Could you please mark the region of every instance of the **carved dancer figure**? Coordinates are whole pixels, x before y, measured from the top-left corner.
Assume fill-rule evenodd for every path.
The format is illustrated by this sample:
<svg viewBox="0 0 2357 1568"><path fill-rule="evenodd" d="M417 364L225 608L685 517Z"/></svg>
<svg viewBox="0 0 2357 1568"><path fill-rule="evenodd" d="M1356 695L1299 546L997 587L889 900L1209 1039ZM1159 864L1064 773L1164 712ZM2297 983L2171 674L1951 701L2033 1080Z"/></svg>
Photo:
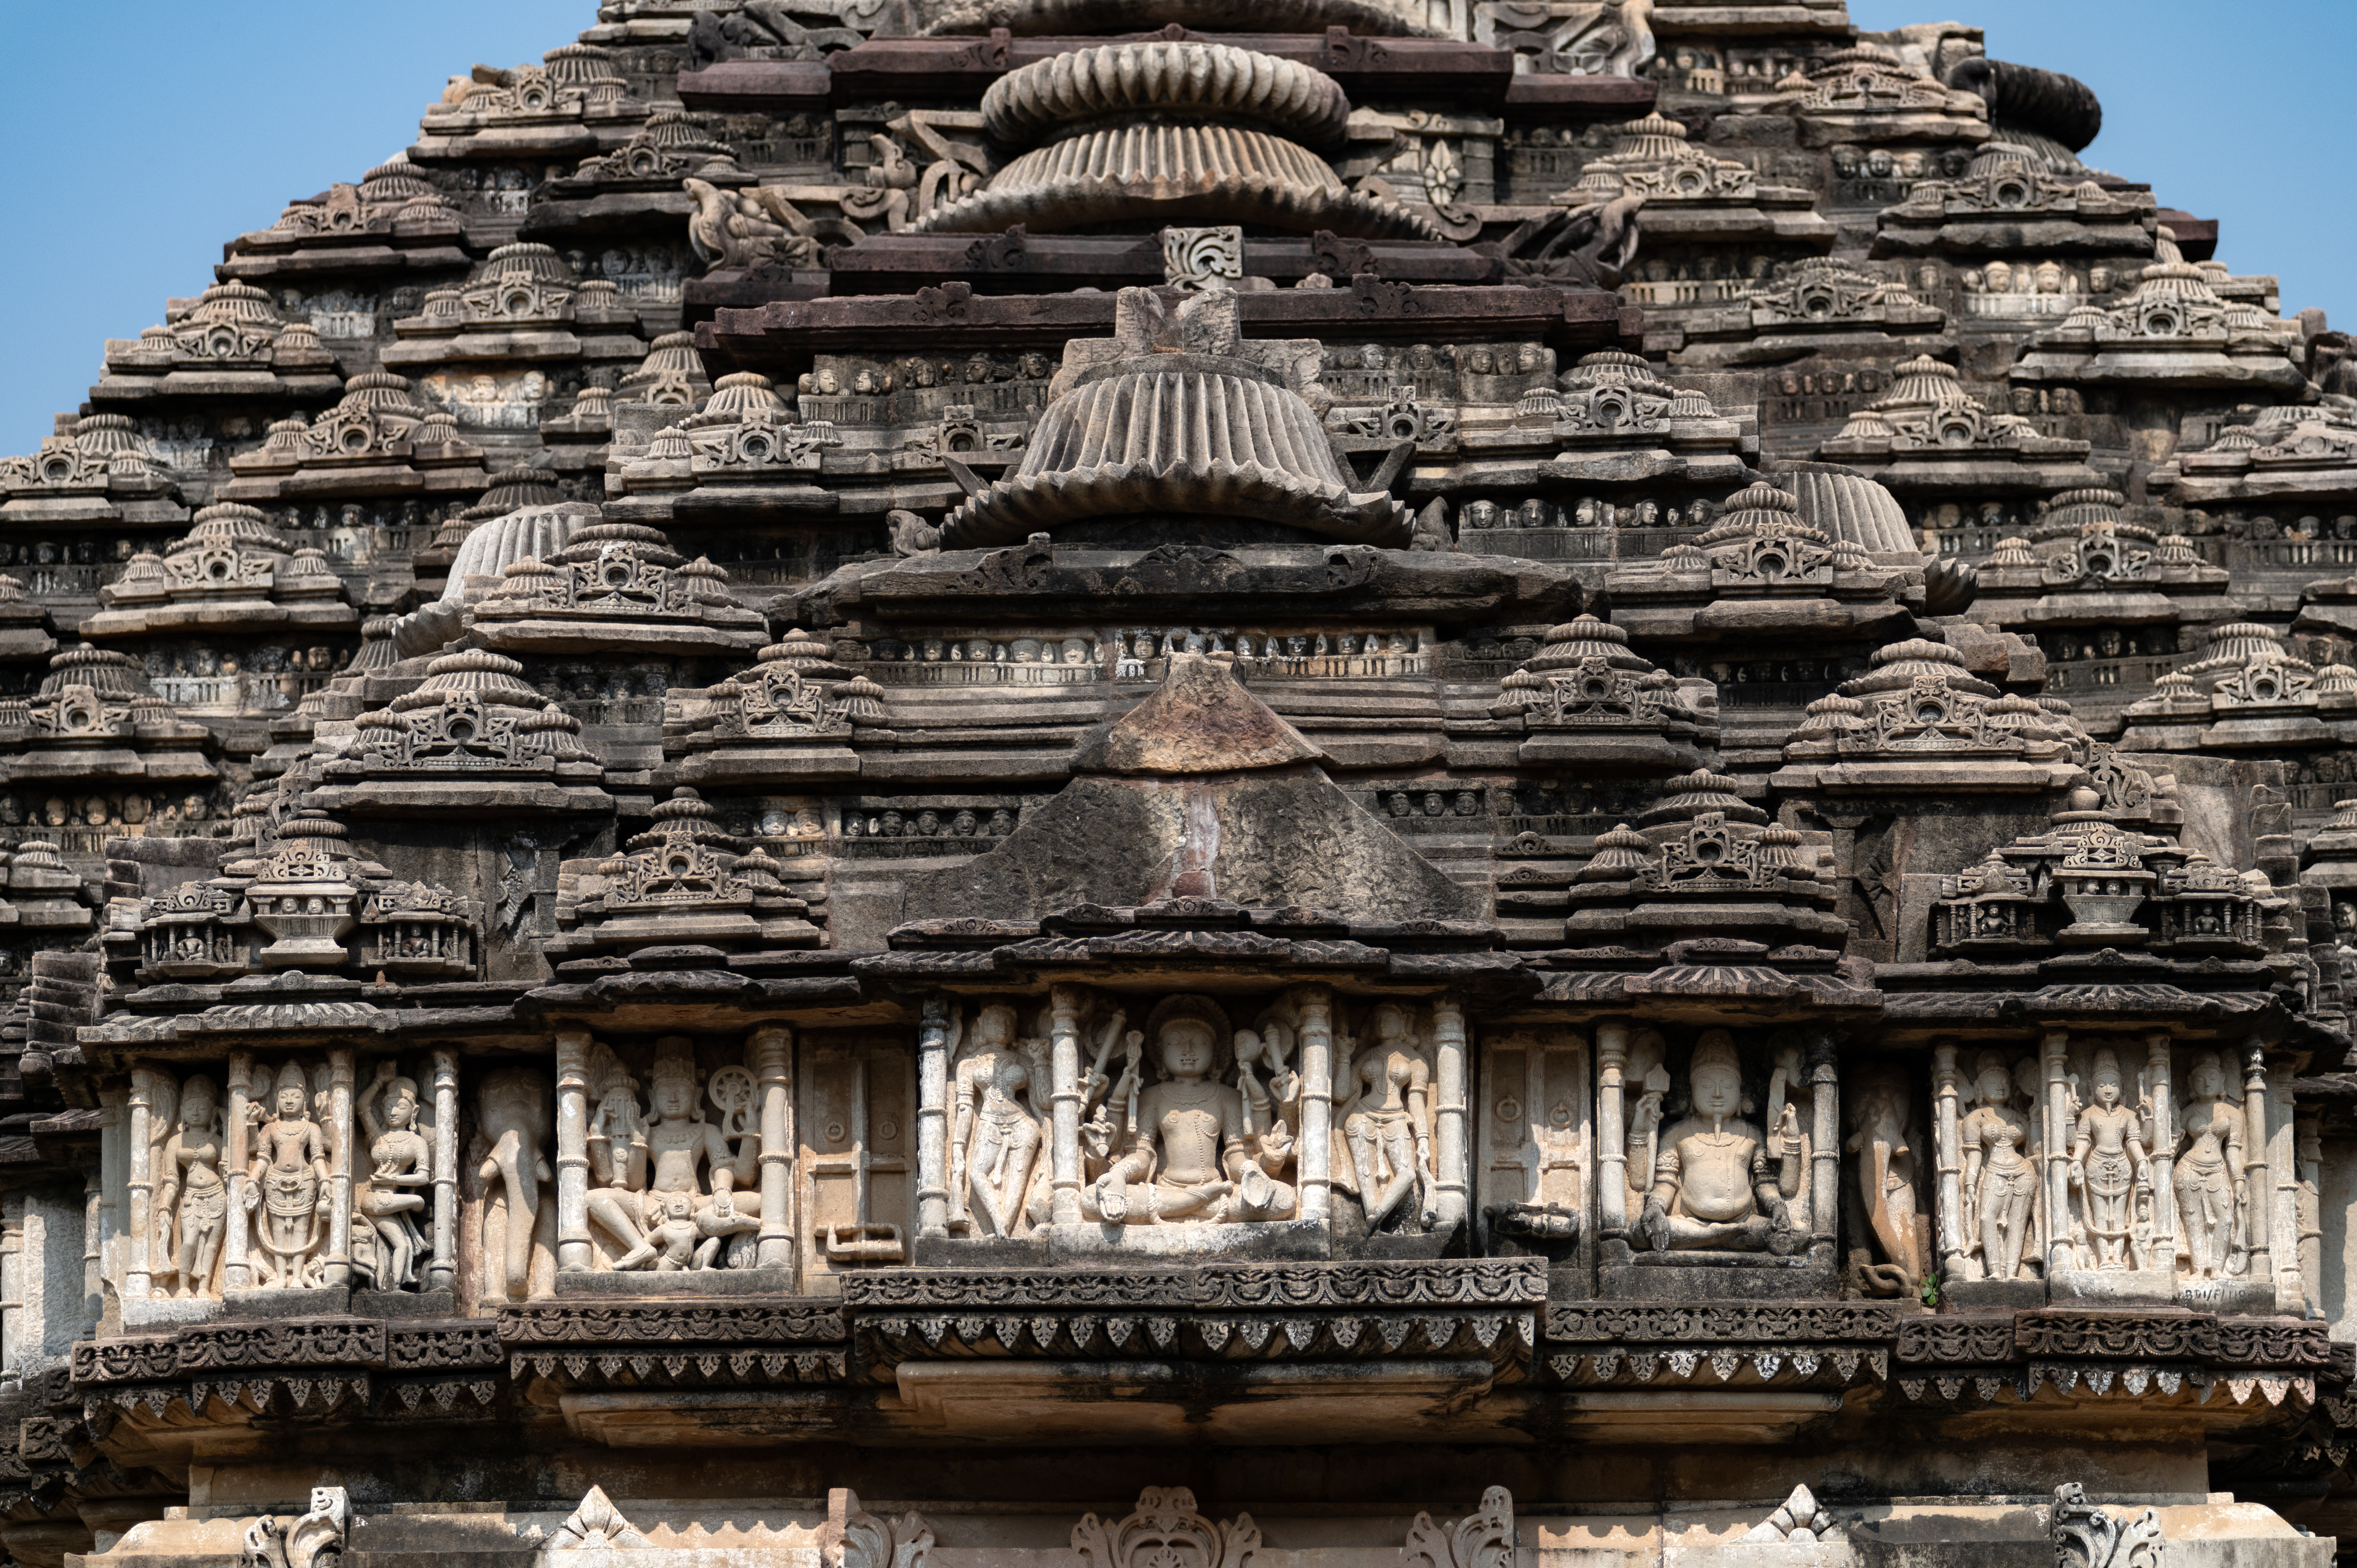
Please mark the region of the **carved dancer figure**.
<svg viewBox="0 0 2357 1568"><path fill-rule="evenodd" d="M2123 1079L2115 1055L2107 1049L2095 1052L2093 1079L2093 1101L2078 1113L2069 1166L2069 1185L2082 1194L2082 1217L2098 1270L2126 1270L2131 1266L2128 1251L2133 1236L2136 1194L2149 1192L2150 1172L2139 1112L2122 1102Z"/></svg>
<svg viewBox="0 0 2357 1568"><path fill-rule="evenodd" d="M262 1209L256 1238L275 1287L293 1288L313 1283L312 1268L324 1230L330 1174L326 1134L307 1112L310 1093L304 1069L290 1061L276 1075L273 1095L274 1117L258 1130L259 1145L249 1172L245 1207Z"/></svg>
<svg viewBox="0 0 2357 1568"><path fill-rule="evenodd" d="M1984 1277L1998 1281L2034 1276L2026 1264L2040 1256L2034 1239L2039 1176L2031 1153L2033 1142L2030 1120L2012 1105L2015 1083L2000 1052L1987 1051L1979 1056L1975 1105L1959 1124L1959 1142L1963 1153L1968 1253L1980 1256Z"/></svg>
<svg viewBox="0 0 2357 1568"><path fill-rule="evenodd" d="M1695 1048L1688 1070L1692 1112L1664 1132L1639 1230L1652 1249L1765 1251L1786 1256L1801 1242L1788 1205L1802 1178L1806 1155L1794 1106L1784 1104L1771 1151L1768 1134L1741 1116L1752 1111L1731 1036L1724 1029L1705 1030Z"/></svg>
<svg viewBox="0 0 2357 1568"><path fill-rule="evenodd" d="M1370 1231L1377 1229L1414 1193L1416 1200L1407 1210L1401 1229L1423 1230L1433 1223L1431 1066L1414 1036L1405 1009L1384 1003L1374 1011L1374 1044L1352 1062L1337 1083L1360 1093L1343 1120L1343 1131Z"/></svg>
<svg viewBox="0 0 2357 1568"><path fill-rule="evenodd" d="M726 1119L718 1124L703 1118L691 1041L681 1036L659 1039L651 1079L649 1118L638 1124L634 1097L624 1093L604 1106L588 1139L592 1168L604 1170L608 1183L587 1195L590 1213L618 1237L633 1243L612 1265L617 1271L649 1267L659 1256L647 1228L665 1223L665 1194L689 1194L703 1243L694 1252L693 1267L711 1268L726 1237L758 1230L760 1215L759 1189L746 1190L754 1179L759 1155L759 1133L748 1122L752 1086L743 1069L723 1069L714 1074L716 1097Z"/></svg>
<svg viewBox="0 0 2357 1568"><path fill-rule="evenodd" d="M2241 1265L2244 1219L2249 1208L2245 1112L2224 1097L2226 1075L2216 1053L2204 1052L2196 1057L2187 1075L2187 1093L2170 1136L2176 1154L2172 1174L2185 1265L2196 1279L2218 1280Z"/></svg>
<svg viewBox="0 0 2357 1568"><path fill-rule="evenodd" d="M178 1298L212 1294L214 1272L226 1230L227 1187L220 1167L225 1154L218 1090L210 1079L199 1074L182 1086L179 1124L164 1146L158 1174L162 1184L154 1201L163 1236L171 1243L162 1252L178 1282L170 1294ZM156 1294L163 1295L165 1267L156 1270Z"/></svg>
<svg viewBox="0 0 2357 1568"><path fill-rule="evenodd" d="M417 1129L419 1101L415 1080L397 1075L394 1062L379 1062L373 1078L355 1100L355 1112L370 1142L371 1172L355 1196L355 1208L381 1238L387 1256L378 1289L404 1289L415 1283L414 1262L426 1244L413 1218L427 1204L424 1194L404 1190L431 1182L431 1144Z"/></svg>
<svg viewBox="0 0 2357 1568"><path fill-rule="evenodd" d="M1032 1167L1042 1141L1039 1110L1045 1102L1048 1083L1035 1075L1031 1062L1017 1045L1017 1009L1002 1003L984 1006L956 1064L952 1087L955 1147L962 1152L963 1182L959 1195L978 1234L1004 1237L1013 1235L1028 1189Z"/></svg>
<svg viewBox="0 0 2357 1568"><path fill-rule="evenodd" d="M1139 1090L1140 1065L1135 1058L1111 1093L1116 1102L1136 1090L1136 1129L1109 1169L1081 1194L1087 1216L1114 1224L1265 1220L1290 1217L1296 1207L1296 1188L1275 1179L1293 1153L1292 1135L1274 1120L1265 1091L1254 1085L1252 1108L1244 1092L1219 1081L1231 1054L1230 1027L1224 1013L1210 997L1181 995L1158 1004L1147 1026L1165 1079ZM1142 1184L1143 1193L1132 1194L1131 1184Z"/></svg>
<svg viewBox="0 0 2357 1568"><path fill-rule="evenodd" d="M1909 1132L1907 1092L1903 1080L1889 1069L1869 1071L1852 1107L1852 1132L1845 1148L1854 1155L1868 1227L1887 1262L1868 1265L1865 1272L1867 1287L1878 1294L1911 1295L1927 1274L1918 1233L1918 1161Z"/></svg>

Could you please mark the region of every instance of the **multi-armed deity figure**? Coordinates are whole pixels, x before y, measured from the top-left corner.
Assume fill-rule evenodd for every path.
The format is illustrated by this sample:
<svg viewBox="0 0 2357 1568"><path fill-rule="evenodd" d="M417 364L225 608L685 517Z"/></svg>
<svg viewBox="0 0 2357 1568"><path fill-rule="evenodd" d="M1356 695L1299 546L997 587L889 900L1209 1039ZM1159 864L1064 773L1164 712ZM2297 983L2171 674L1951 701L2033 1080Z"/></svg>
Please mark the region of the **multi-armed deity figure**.
<svg viewBox="0 0 2357 1568"><path fill-rule="evenodd" d="M415 1283L415 1261L426 1245L413 1217L425 1207L426 1197L412 1189L432 1181L430 1141L417 1129L420 1105L415 1080L398 1075L394 1062L379 1062L373 1078L356 1097L354 1109L369 1141L371 1172L355 1195L355 1208L377 1235L383 1253L377 1283L380 1289L404 1289Z"/></svg>
<svg viewBox="0 0 2357 1568"><path fill-rule="evenodd" d="M245 1195L246 1208L260 1210L256 1240L273 1287L291 1288L317 1283L316 1266L327 1227L330 1175L328 1142L320 1125L310 1115L310 1088L302 1066L289 1061L276 1074L273 1094L273 1117L259 1128Z"/></svg>
<svg viewBox="0 0 2357 1568"><path fill-rule="evenodd" d="M2104 1049L2095 1052L2092 1075L2093 1100L2078 1113L2069 1165L2069 1185L2082 1196L2082 1219L2092 1258L2081 1260L2101 1271L2128 1270L2149 1240L2137 1230L2138 1199L2149 1197L2151 1176L2141 1112L2124 1103L2122 1073L2114 1052ZM2139 1255L2132 1265L2143 1264Z"/></svg>
<svg viewBox="0 0 2357 1568"><path fill-rule="evenodd" d="M1122 1145L1103 1175L1082 1192L1082 1208L1088 1217L1116 1224L1271 1220L1289 1218L1296 1208L1296 1188L1275 1178L1293 1156L1294 1139L1275 1113L1275 1103L1246 1066L1240 1089L1222 1081L1232 1061L1232 1026L1223 1010L1209 996L1181 995L1166 998L1153 1010L1143 1036L1132 1035L1135 1052L1150 1036L1163 1080L1143 1087L1143 1058L1134 1053L1105 1103L1125 1105L1135 1090L1135 1116L1121 1129Z"/></svg>
<svg viewBox="0 0 2357 1568"><path fill-rule="evenodd" d="M2243 1221L2250 1202L2246 1166L2246 1112L2225 1097L2226 1075L2216 1053L2205 1052L2196 1056L2187 1074L2186 1091L2170 1140L2176 1153L2172 1175L2179 1235L2188 1270L2195 1278L2217 1281L2242 1265Z"/></svg>
<svg viewBox="0 0 2357 1568"><path fill-rule="evenodd" d="M2001 1053L1987 1050L1978 1058L1974 1106L1961 1120L1957 1133L1964 1161L1963 1197L1965 1208L1966 1251L1979 1255L1984 1278L2007 1281L2032 1276L2040 1251L2035 1242L2039 1185L2035 1130L2030 1119L2014 1106L2016 1082Z"/></svg>
<svg viewBox="0 0 2357 1568"><path fill-rule="evenodd" d="M743 1068L723 1068L712 1074L711 1094L726 1118L718 1123L703 1119L692 1042L679 1036L659 1039L651 1077L650 1112L642 1122L630 1079L592 1068L592 1081L608 1080L587 1139L592 1173L599 1184L588 1192L587 1212L627 1247L611 1264L617 1271L653 1267L674 1248L675 1230L656 1242L650 1232L678 1222L676 1196L685 1195L701 1240L691 1254L692 1267L712 1268L726 1238L758 1230L760 1218L759 1193L751 1188L759 1154L759 1135L749 1116L755 1085ZM708 1168L708 1192L702 1173Z"/></svg>
<svg viewBox="0 0 2357 1568"><path fill-rule="evenodd" d="M1744 1117L1753 1112L1734 1044L1727 1030L1704 1030L1694 1049L1688 1069L1691 1112L1663 1132L1638 1234L1654 1250L1762 1251L1787 1256L1805 1240L1790 1208L1806 1170L1807 1150L1794 1104L1783 1102L1773 1138Z"/></svg>
<svg viewBox="0 0 2357 1568"><path fill-rule="evenodd" d="M224 1150L218 1090L210 1079L199 1074L182 1085L179 1124L163 1147L155 1209L159 1218L158 1236L167 1243L157 1249L166 1265L156 1272L156 1294L164 1293L163 1277L167 1270L178 1280L170 1294L180 1298L213 1294L215 1268L221 1251L227 1215L227 1187L221 1169Z"/></svg>
<svg viewBox="0 0 2357 1568"><path fill-rule="evenodd" d="M1435 1220L1432 1165L1433 1124L1430 1063L1415 1038L1405 1009L1386 1002L1373 1011L1373 1044L1351 1056L1337 1054L1336 1100L1349 1105L1340 1123L1369 1230L1381 1230L1396 1210L1403 1216L1395 1230L1426 1230Z"/></svg>

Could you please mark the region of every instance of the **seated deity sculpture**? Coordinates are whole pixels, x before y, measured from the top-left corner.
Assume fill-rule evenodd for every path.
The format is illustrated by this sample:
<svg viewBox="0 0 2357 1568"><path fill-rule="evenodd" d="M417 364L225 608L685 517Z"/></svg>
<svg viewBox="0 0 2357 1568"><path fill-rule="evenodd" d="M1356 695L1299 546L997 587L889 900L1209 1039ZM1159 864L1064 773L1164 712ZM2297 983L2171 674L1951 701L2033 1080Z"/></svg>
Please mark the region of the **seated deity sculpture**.
<svg viewBox="0 0 2357 1568"><path fill-rule="evenodd" d="M724 1068L713 1073L712 1095L725 1114L718 1123L703 1118L691 1041L674 1036L658 1041L646 1118L641 1122L633 1084L604 1060L592 1069L592 1080L603 1089L587 1140L592 1173L598 1182L588 1193L587 1212L625 1248L612 1261L614 1270L659 1269L677 1251L678 1199L684 1198L700 1240L687 1259L691 1267L715 1267L726 1238L756 1231L760 1220L760 1193L752 1187L759 1154L759 1133L748 1122L753 1086L743 1068Z"/></svg>
<svg viewBox="0 0 2357 1568"><path fill-rule="evenodd" d="M1734 1045L1727 1031L1715 1029L1702 1033L1688 1066L1690 1112L1661 1133L1652 1187L1636 1230L1654 1251L1683 1250L1763 1251L1788 1256L1804 1241L1794 1224L1789 1200L1798 1196L1807 1160L1795 1107L1788 1102L1772 1135L1744 1118L1753 1111Z"/></svg>
<svg viewBox="0 0 2357 1568"><path fill-rule="evenodd" d="M1104 1103L1118 1111L1106 1169L1081 1193L1082 1212L1091 1219L1119 1225L1264 1221L1291 1218L1297 1205L1295 1187L1275 1179L1292 1159L1295 1140L1248 1063L1240 1070L1238 1086L1222 1081L1233 1064L1232 1030L1223 1010L1209 997L1180 994L1157 1004L1145 1031L1128 1034L1128 1062ZM1144 1084L1143 1047L1149 1036L1163 1077L1152 1085Z"/></svg>

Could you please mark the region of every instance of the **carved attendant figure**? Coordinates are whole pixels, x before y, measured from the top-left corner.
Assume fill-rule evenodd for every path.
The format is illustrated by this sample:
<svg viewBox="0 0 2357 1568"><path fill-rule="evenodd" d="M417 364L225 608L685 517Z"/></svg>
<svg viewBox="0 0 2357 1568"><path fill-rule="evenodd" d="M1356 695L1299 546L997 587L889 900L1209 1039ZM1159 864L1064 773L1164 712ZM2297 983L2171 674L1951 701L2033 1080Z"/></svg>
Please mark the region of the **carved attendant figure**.
<svg viewBox="0 0 2357 1568"><path fill-rule="evenodd" d="M2030 1154L2032 1140L2029 1119L2013 1107L2014 1079L1999 1052L1988 1051L1979 1057L1975 1105L1959 1125L1959 1141L1964 1160L1964 1187L1968 1207L1968 1247L1981 1254L1984 1276L1996 1281L2028 1277L2023 1262L2040 1255L2032 1240L2039 1176Z"/></svg>
<svg viewBox="0 0 2357 1568"><path fill-rule="evenodd" d="M1639 1230L1654 1250L1691 1249L1764 1251L1786 1256L1799 1244L1787 1201L1799 1191L1804 1150L1794 1108L1788 1103L1776 1133L1772 1165L1767 1133L1739 1116L1751 1111L1732 1039L1725 1029L1704 1031L1689 1062L1691 1113L1665 1130Z"/></svg>
<svg viewBox="0 0 2357 1568"><path fill-rule="evenodd" d="M1917 1160L1908 1129L1907 1095L1903 1081L1887 1069L1868 1073L1852 1110L1852 1133L1846 1148L1857 1157L1857 1168L1867 1224L1887 1262L1867 1266L1864 1277L1871 1293L1892 1295L1911 1294L1927 1274L1917 1231Z"/></svg>
<svg viewBox="0 0 2357 1568"><path fill-rule="evenodd" d="M955 1068L952 1093L955 1111L954 1146L963 1153L961 1197L972 1206L970 1218L980 1235L1008 1236L1014 1233L1041 1138L1036 1107L1044 1102L1046 1084L1034 1077L1030 1061L1016 1044L1017 1015L1012 1005L994 1004L982 1008Z"/></svg>
<svg viewBox="0 0 2357 1568"><path fill-rule="evenodd" d="M171 1294L181 1298L210 1294L225 1229L228 1190L220 1168L224 1153L217 1090L209 1077L192 1076L183 1087L180 1126L164 1146L159 1174L162 1185L154 1203L156 1212L167 1217L165 1232L170 1235L172 1219L177 1219L177 1240L167 1255L178 1283Z"/></svg>
<svg viewBox="0 0 2357 1568"><path fill-rule="evenodd" d="M371 1173L356 1197L355 1207L382 1239L386 1256L379 1289L405 1288L414 1283L414 1262L425 1243L412 1217L426 1206L423 1194L405 1190L432 1181L430 1142L416 1130L419 1103L415 1080L397 1075L394 1062L380 1061L374 1077L355 1100L355 1111L370 1141Z"/></svg>
<svg viewBox="0 0 2357 1568"><path fill-rule="evenodd" d="M273 1097L274 1118L262 1126L245 1194L246 1208L262 1209L257 1240L277 1287L295 1287L311 1283L307 1268L323 1233L330 1173L326 1135L307 1112L310 1092L303 1068L291 1062L282 1067L275 1079Z"/></svg>
<svg viewBox="0 0 2357 1568"><path fill-rule="evenodd" d="M554 1179L543 1150L547 1146L552 1126L550 1086L544 1077L531 1069L503 1068L486 1077L479 1090L477 1140L483 1152L477 1172L481 1181L499 1185L487 1195L487 1215L497 1212L503 1227L498 1270L500 1291L509 1298L521 1300L529 1293L534 1229L541 1212L540 1186Z"/></svg>
<svg viewBox="0 0 2357 1568"><path fill-rule="evenodd" d="M1374 1011L1375 1043L1338 1075L1338 1081L1361 1093L1343 1120L1343 1130L1370 1230L1378 1229L1412 1193L1417 1198L1406 1216L1405 1228L1421 1230L1432 1224L1430 1065L1411 1033L1405 1010L1386 1003Z"/></svg>
<svg viewBox="0 0 2357 1568"><path fill-rule="evenodd" d="M1138 1092L1135 1130L1126 1149L1097 1181L1082 1192L1083 1212L1110 1223L1204 1222L1283 1219L1295 1211L1294 1187L1273 1180L1292 1153L1292 1137L1280 1126L1249 1114L1245 1094L1217 1080L1230 1050L1230 1026L1222 1010L1209 997L1181 995L1158 1004L1148 1027L1165 1079ZM1140 1066L1134 1060L1111 1092L1111 1101L1121 1102L1138 1083ZM1130 1192L1131 1183L1145 1184L1142 1195Z"/></svg>
<svg viewBox="0 0 2357 1568"><path fill-rule="evenodd" d="M2216 1054L2205 1052L2195 1058L2187 1075L2187 1092L2172 1140L2178 1151L2172 1175L2181 1234L2189 1269L2197 1279L2214 1280L2226 1276L2241 1240L2240 1219L2250 1204L2246 1169L2246 1122L2244 1110L2224 1098L2225 1075Z"/></svg>
<svg viewBox="0 0 2357 1568"><path fill-rule="evenodd" d="M2122 1103L2122 1076L2115 1055L2107 1049L2095 1052L2093 1069L2093 1101L2078 1113L2069 1166L2070 1186L2081 1192L2085 1230L2096 1254L2093 1266L2103 1271L2129 1269L2128 1245L2132 1238L2136 1194L2149 1191L2150 1170L2138 1112Z"/></svg>

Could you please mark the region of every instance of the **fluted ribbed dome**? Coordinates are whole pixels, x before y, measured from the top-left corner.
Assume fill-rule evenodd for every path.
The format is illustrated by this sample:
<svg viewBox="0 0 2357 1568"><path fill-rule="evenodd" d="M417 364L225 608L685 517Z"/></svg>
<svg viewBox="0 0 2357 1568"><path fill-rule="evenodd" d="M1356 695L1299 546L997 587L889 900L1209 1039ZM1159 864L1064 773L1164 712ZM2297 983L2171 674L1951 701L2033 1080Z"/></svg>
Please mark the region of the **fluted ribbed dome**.
<svg viewBox="0 0 2357 1568"><path fill-rule="evenodd" d="M102 694L127 697L154 697L140 660L131 653L83 645L58 651L50 658L48 673L45 675L38 689L41 695L55 695L70 685L88 686Z"/></svg>
<svg viewBox="0 0 2357 1568"><path fill-rule="evenodd" d="M1012 541L1062 524L1097 519L1176 513L1264 520L1326 537L1381 544L1405 544L1411 530L1409 513L1386 492L1355 492L1338 465L1321 423L1307 401L1264 364L1238 350L1234 296L1224 293L1189 295L1169 317L1151 290L1125 289L1117 302L1117 338L1125 353L1081 373L1079 383L1048 406L1016 473L970 498L943 521L943 544L955 549ZM1167 346L1149 339L1157 321L1172 341Z"/></svg>
<svg viewBox="0 0 2357 1568"><path fill-rule="evenodd" d="M1434 224L1395 201L1350 191L1326 161L1290 137L1339 140L1350 104L1337 83L1309 67L1258 52L1207 43L1158 40L1070 51L1023 68L995 82L983 100L986 123L1003 142L1054 137L1002 167L986 188L936 209L914 226L922 231L997 231L1017 221L1047 231L1122 221L1248 222L1297 231L1323 229L1355 237L1440 238Z"/></svg>
<svg viewBox="0 0 2357 1568"><path fill-rule="evenodd" d="M1154 41L1074 50L1019 69L992 83L981 102L985 126L999 140L1017 143L1081 122L1146 111L1244 121L1314 145L1339 139L1351 107L1339 83L1313 68L1257 51L1203 42Z"/></svg>
<svg viewBox="0 0 2357 1568"><path fill-rule="evenodd" d="M209 325L224 323L260 328L275 328L281 324L266 292L251 284L234 280L215 285L206 289L188 313L188 321Z"/></svg>
<svg viewBox="0 0 2357 1568"><path fill-rule="evenodd" d="M509 278L522 275L544 281L570 284L577 280L573 268L548 244L533 242L515 242L494 248L477 271L479 279Z"/></svg>
<svg viewBox="0 0 2357 1568"><path fill-rule="evenodd" d="M537 712L545 701L536 690L522 681L523 665L514 660L483 649L461 650L436 658L428 666L427 679L415 690L394 698L391 705L393 712L407 712L437 704L452 695L464 694L484 703Z"/></svg>
<svg viewBox="0 0 2357 1568"><path fill-rule="evenodd" d="M269 550L287 550L287 541L270 524L264 513L253 506L231 502L210 504L196 513L188 534L180 542L181 546L235 542L251 543Z"/></svg>
<svg viewBox="0 0 2357 1568"><path fill-rule="evenodd" d="M971 0L948 11L923 31L930 36L978 34L1003 27L1017 37L1068 36L1128 32L1176 24L1200 30L1289 34L1321 33L1335 26L1359 36L1434 36L1398 13L1370 0Z"/></svg>

